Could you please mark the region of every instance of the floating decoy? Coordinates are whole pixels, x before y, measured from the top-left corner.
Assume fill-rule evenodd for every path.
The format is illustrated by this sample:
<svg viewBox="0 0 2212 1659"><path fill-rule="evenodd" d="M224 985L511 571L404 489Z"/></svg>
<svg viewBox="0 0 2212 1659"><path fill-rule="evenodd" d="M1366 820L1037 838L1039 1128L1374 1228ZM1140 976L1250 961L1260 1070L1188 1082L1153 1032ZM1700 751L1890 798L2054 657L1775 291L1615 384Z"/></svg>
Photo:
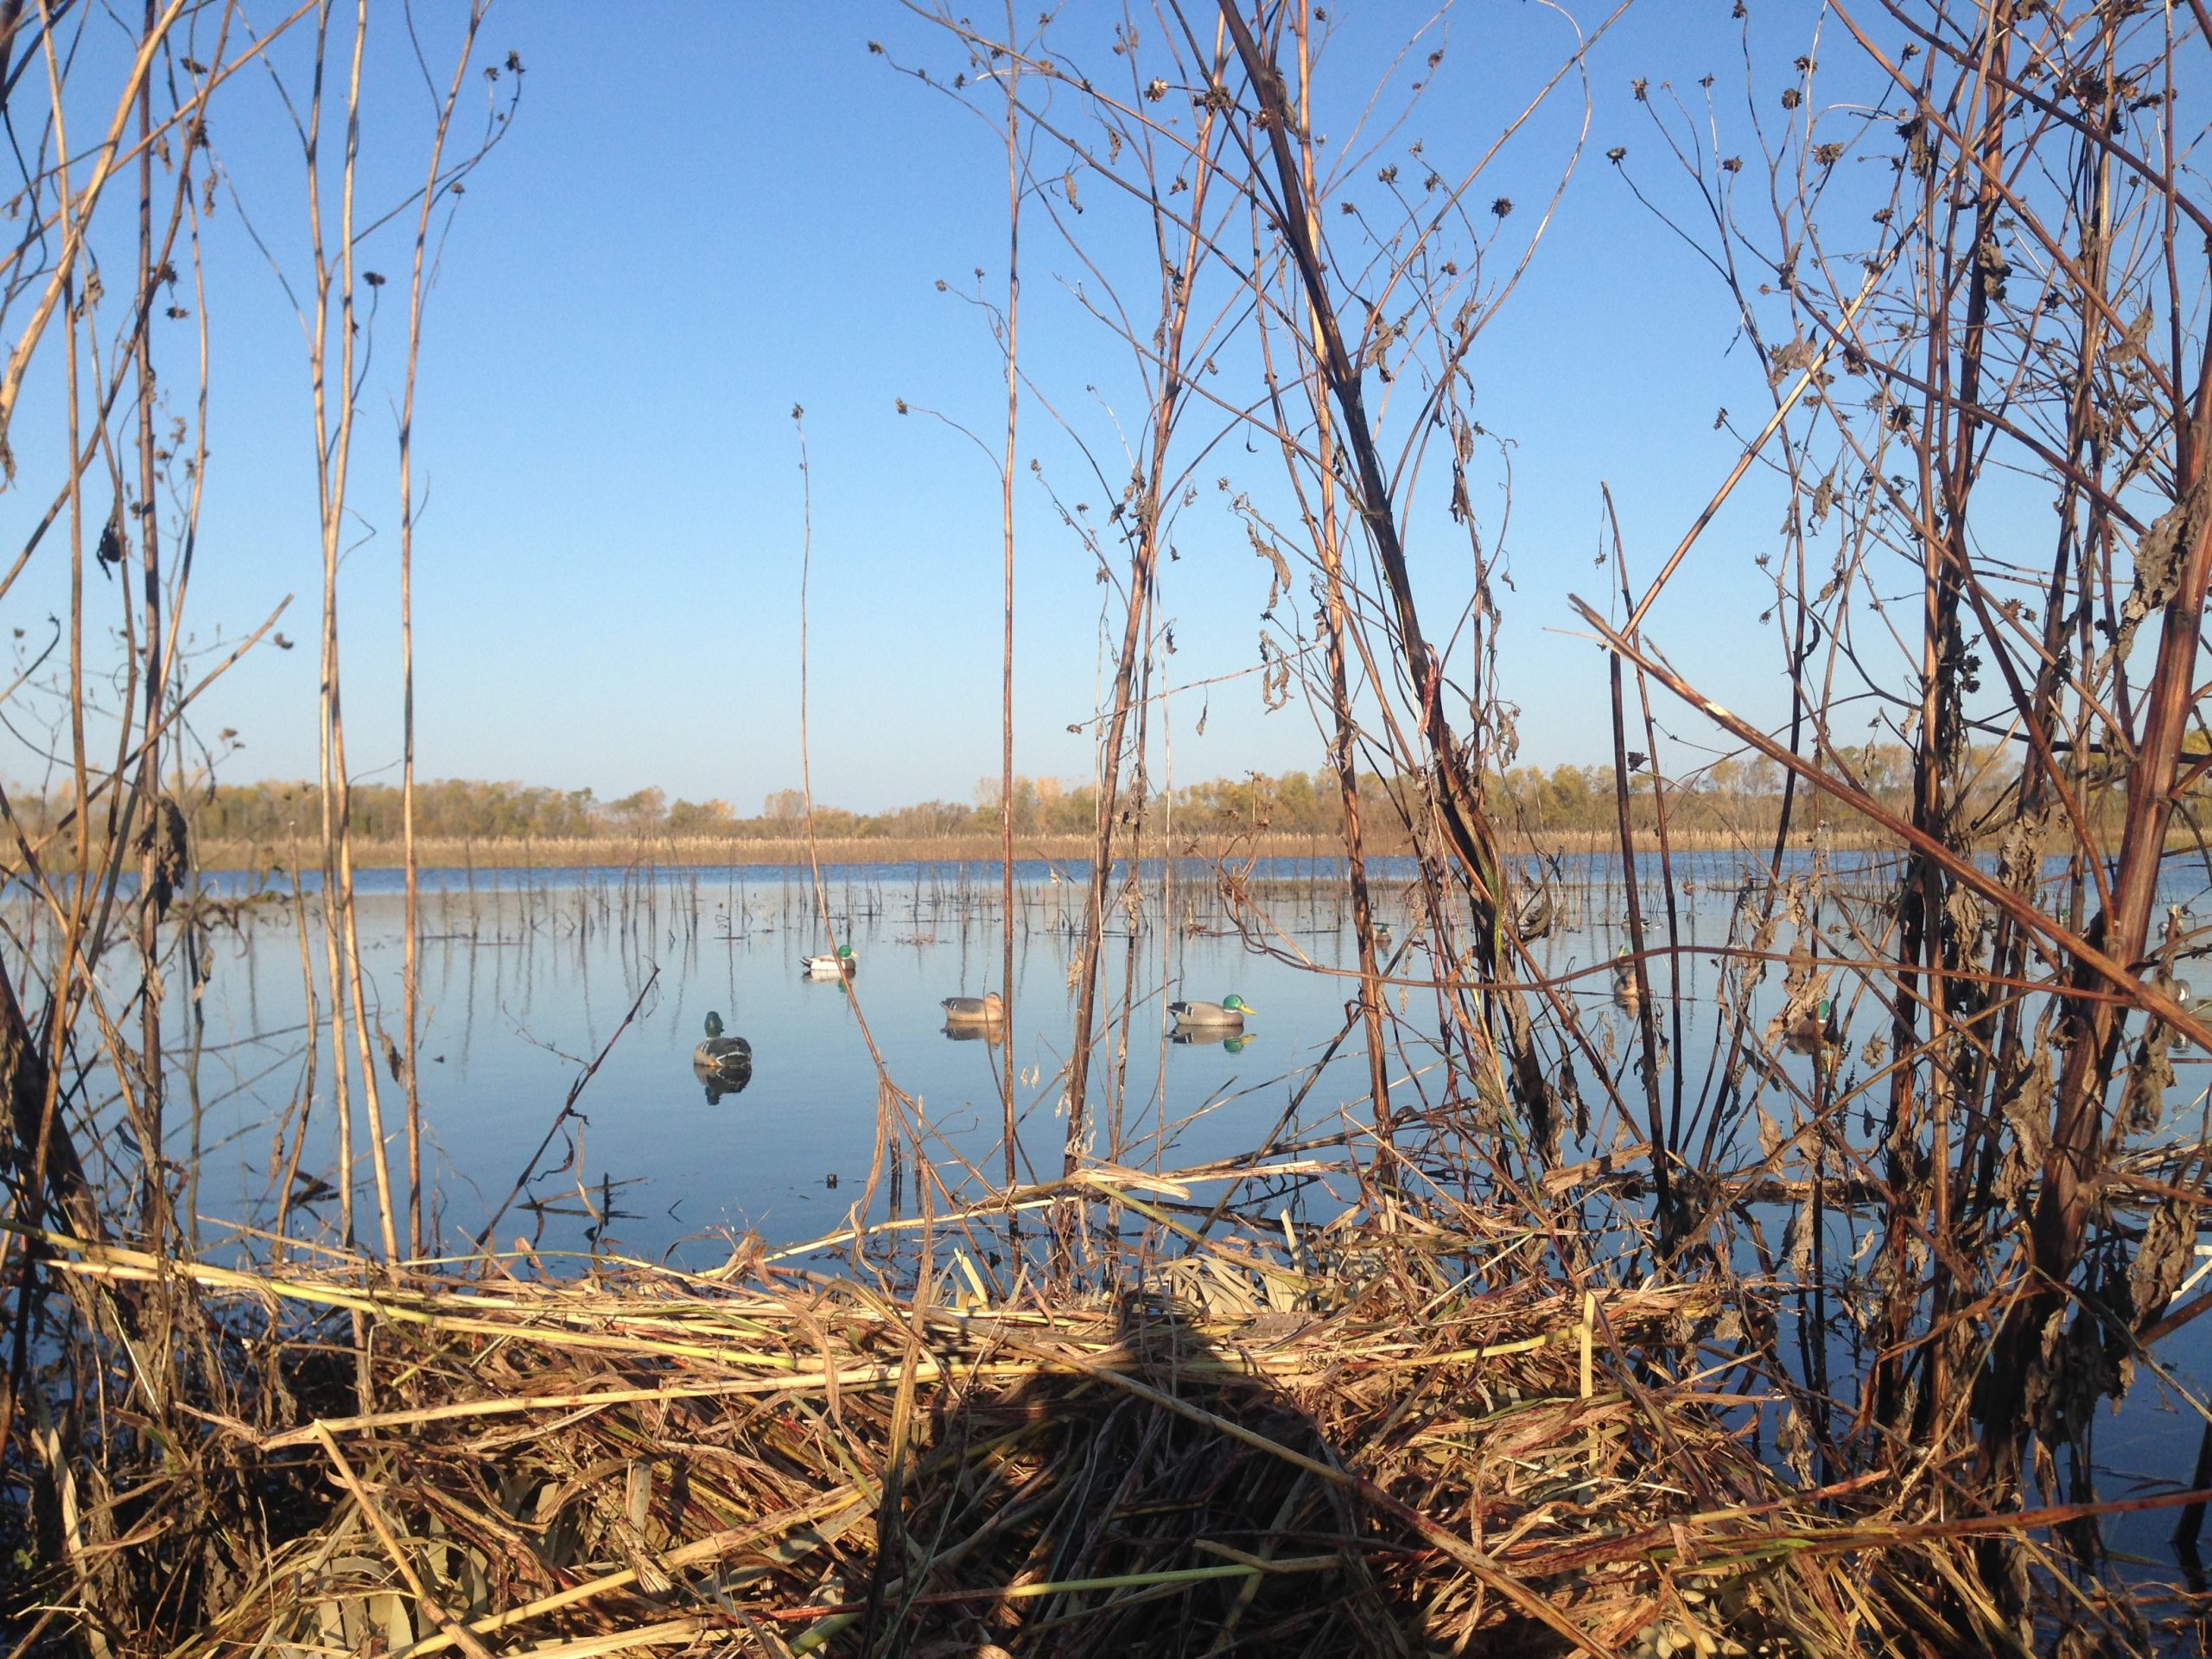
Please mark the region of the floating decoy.
<svg viewBox="0 0 2212 1659"><path fill-rule="evenodd" d="M694 1048L694 1073L704 1086L709 1104L717 1102L725 1095L741 1091L752 1079L753 1058L750 1044L742 1037L726 1035L719 1012L710 1012L705 1018L706 1039Z"/></svg>
<svg viewBox="0 0 2212 1659"><path fill-rule="evenodd" d="M750 1066L753 1051L746 1039L734 1035L725 1035L723 1023L718 1012L709 1012L705 1020L706 1039L695 1047L694 1064L701 1067L721 1068L741 1065Z"/></svg>
<svg viewBox="0 0 2212 1659"><path fill-rule="evenodd" d="M850 944L839 945L835 953L805 957L802 960L802 966L806 977L821 980L834 980L855 973L858 961Z"/></svg>
<svg viewBox="0 0 2212 1659"><path fill-rule="evenodd" d="M944 998L942 1003L948 1023L966 1025L995 1023L1005 1018L1004 1003L999 993L990 991L981 997L957 996Z"/></svg>
<svg viewBox="0 0 2212 1659"><path fill-rule="evenodd" d="M1169 1011L1179 1026L1202 1027L1241 1028L1246 1014L1259 1013L1256 1008L1232 992L1221 1002L1180 1001L1169 1004Z"/></svg>
<svg viewBox="0 0 2212 1659"><path fill-rule="evenodd" d="M1380 948L1388 948L1393 941L1393 925L1386 920L1377 920L1372 923L1371 934L1374 944Z"/></svg>
<svg viewBox="0 0 2212 1659"><path fill-rule="evenodd" d="M1823 1061L1829 1052L1841 1046L1842 1028L1840 1012L1830 998L1822 997L1815 1008L1803 1012L1788 1026L1784 1034L1784 1045L1792 1051Z"/></svg>
<svg viewBox="0 0 2212 1659"><path fill-rule="evenodd" d="M1635 959L1624 948L1617 956L1612 965L1612 995L1615 1001L1624 1007L1634 1008L1641 1001L1641 992L1636 972Z"/></svg>

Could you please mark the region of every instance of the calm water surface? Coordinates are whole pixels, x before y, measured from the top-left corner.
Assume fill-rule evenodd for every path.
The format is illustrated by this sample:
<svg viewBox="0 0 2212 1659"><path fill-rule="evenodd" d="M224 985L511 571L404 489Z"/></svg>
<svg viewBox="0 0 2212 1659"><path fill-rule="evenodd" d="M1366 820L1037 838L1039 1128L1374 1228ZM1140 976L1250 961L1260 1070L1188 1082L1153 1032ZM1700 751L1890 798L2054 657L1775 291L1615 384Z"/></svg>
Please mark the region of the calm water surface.
<svg viewBox="0 0 2212 1659"><path fill-rule="evenodd" d="M944 1180L972 1197L1003 1175L1001 1076L1013 1065L1025 1180L1057 1173L1065 1131L1057 1078L1070 1044L1070 982L1083 875L1026 865L1016 908L1013 1036L1006 1046L947 1033L939 999L1001 988L996 868L901 866L836 871L824 884L834 932L860 959L850 983L804 978L801 958L830 947L802 873L771 870L426 873L423 914L424 1168L449 1248L461 1248L520 1180L527 1192L497 1230L545 1250L611 1249L707 1268L725 1259L729 1230L753 1230L773 1247L812 1241L846 1225L875 1155L880 1085L862 1022L891 1082L913 1101ZM1267 861L1264 952L1228 927L1210 874L1196 865L1166 890L1152 870L1141 925L1108 939L1101 985L1135 1010L1094 1070L1090 1155L1136 1167L1174 1168L1248 1152L1278 1126L1300 1085L1310 1089L1287 1133L1329 1131L1366 1121L1363 1035L1356 1024L1318 1078L1313 1069L1344 1031L1357 954L1335 867ZM297 934L280 909L213 938L200 1084L201 1211L214 1243L222 1221L269 1216L272 1139L306 1085L302 976ZM2143 1374L2121 1408L2096 1429L2102 1496L2166 1489L2188 1478L2202 1420L2180 1390L2202 1395L2212 1373L2212 1338L2194 1325L2161 1351L2174 1384ZM1609 860L1571 861L1568 922L1536 949L1554 976L1606 962L1622 944L1624 901ZM396 875L364 875L358 899L376 1021L399 1037L403 912ZM1705 854L1678 861L1685 942L1723 944L1744 860ZM1641 1111L1631 1020L1600 971L1570 989L1624 1096ZM1710 957L1685 958L1685 1085L1694 1106L1711 1062L1718 976ZM1258 1007L1242 1043L1168 1041L1167 1001L1236 993ZM690 1063L709 1010L752 1044L754 1066L744 1089L713 1098ZM1408 1106L1434 1096L1441 1080L1433 1054L1413 1044L1388 1057L1395 1095ZM333 1177L327 1039L304 1166ZM2160 1558L2171 1517L2156 1513L2110 1524L2115 1544ZM1405 861L1376 861L1380 906L1406 938ZM2205 1058L2182 1058L2170 1122L2202 1110ZM531 1160L587 1063L606 1054L541 1163ZM1294 1217L1325 1216L1349 1193L1285 1187ZM1427 991L1393 990L1411 1029L1437 1024ZM384 1079L394 1180L404 1179L397 1088ZM874 1215L914 1200L911 1178L875 1192ZM372 1189L357 1181L358 1233L373 1236ZM1567 1155L1588 1155L1619 1136L1602 1122ZM1847 1215L1829 1232L1831 1261L1857 1244ZM1755 1026L1779 1002L1778 971L1754 999ZM1646 881L1647 925L1663 940L1656 883ZM1869 1006L1852 1034L1853 1057L1879 1017ZM1757 1145L1738 1145L1722 1165L1755 1162ZM1790 1056L1799 1085L1810 1087L1809 1060ZM1662 1000L1669 969L1651 965ZM1784 1217L1763 1217L1774 1243Z"/></svg>
<svg viewBox="0 0 2212 1659"><path fill-rule="evenodd" d="M842 872L828 884L836 938L854 946L860 966L849 982L806 979L801 959L830 947L803 884L777 872L692 871L645 883L607 873L433 873L423 901L421 1090L448 1245L480 1225L520 1176L586 1063L607 1051L562 1133L531 1192L556 1208L512 1214L499 1230L554 1248L584 1248L591 1236L636 1254L719 1263L727 1249L712 1230L750 1228L774 1245L811 1240L843 1223L874 1158L880 1088L869 1036L893 1084L913 1099L953 1182L962 1159L1003 1177L1001 1073L1014 1066L1024 1178L1057 1173L1065 1133L1057 1077L1070 1046L1069 979L1081 890L1040 870L1018 901L1011 1044L947 1030L941 998L1003 989L995 881L941 869ZM1356 952L1338 886L1300 887L1272 907L1277 957L1252 952L1223 922L1211 887L1195 884L1106 945L1103 985L1114 1001L1129 993L1136 1012L1093 1077L1092 1155L1149 1168L1186 1165L1249 1150L1278 1122L1294 1087L1342 1027ZM272 1133L305 1079L299 1049L306 1009L296 932L272 912L235 935L214 935L203 1076L203 1215L229 1216L264 1206ZM364 957L384 1029L400 1035L404 911L392 881L364 876L359 895ZM1234 990L1258 1009L1240 1042L1167 1041L1166 1003L1184 997L1218 1001ZM735 1094L704 1087L690 1060L710 1010L753 1046L751 1079ZM1296 1122L1337 1123L1339 1091L1323 1080ZM1347 1095L1359 1090L1363 1052L1357 1033L1337 1052ZM331 1113L327 1044L315 1109ZM308 1164L327 1162L330 1141L315 1136ZM398 1122L390 1079L383 1080L388 1128ZM612 1192L613 1217L587 1214Z"/></svg>

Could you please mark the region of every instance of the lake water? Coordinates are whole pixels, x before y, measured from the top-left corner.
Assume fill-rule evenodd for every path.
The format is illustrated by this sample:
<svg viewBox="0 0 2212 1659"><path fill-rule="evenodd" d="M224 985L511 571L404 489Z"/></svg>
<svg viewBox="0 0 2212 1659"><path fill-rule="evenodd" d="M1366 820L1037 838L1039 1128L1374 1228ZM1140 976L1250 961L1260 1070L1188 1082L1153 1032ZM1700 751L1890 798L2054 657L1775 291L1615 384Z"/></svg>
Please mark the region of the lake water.
<svg viewBox="0 0 2212 1659"><path fill-rule="evenodd" d="M830 946L803 871L433 872L425 876L421 944L425 1189L435 1193L444 1248L461 1250L520 1182L495 1237L549 1252L611 1250L707 1268L721 1263L738 1230L788 1247L836 1232L867 1190L886 1077L912 1106L909 1128L952 1194L972 1198L1003 1177L1001 1077L1013 1067L1023 1180L1057 1176L1066 1129L1059 1104L1084 872L1033 864L1019 872L1011 1040L1003 1044L946 1027L939 999L1001 989L996 867L886 866L831 872L823 892L834 933L859 959L850 982L805 979L801 959ZM1118 1015L1093 1071L1090 1156L1127 1166L1169 1170L1244 1154L1267 1138L1367 1129L1364 1033L1346 1017L1357 957L1335 865L1269 860L1255 870L1268 923L1249 941L1229 925L1211 873L1193 863L1168 885L1153 870L1137 928L1119 911L1103 959L1102 996ZM305 1000L298 938L281 908L211 936L198 1123L206 1243L219 1246L222 1222L272 1214L272 1147L302 1091ZM2120 1412L2095 1430L2103 1496L2166 1487L2188 1475L2201 1420L2182 1395L2145 1372ZM1606 963L1623 943L1623 898L1611 860L1568 861L1567 915L1535 954L1554 976ZM358 884L373 1021L399 1037L403 914L397 876L377 872ZM1402 1109L1433 1102L1440 1083L1433 991L1394 988L1393 1092ZM1747 861L1711 853L1677 861L1685 943L1720 946ZM1634 1023L1600 970L1567 987L1622 1096L1641 1113ZM1686 1085L1694 1108L1712 1062L1719 969L1708 954L1684 961ZM1166 1003L1236 992L1257 1008L1240 1042L1173 1042ZM691 1064L710 1010L752 1045L752 1073L735 1093L706 1087ZM1325 1217L1352 1195L1346 1184L1276 1182L1270 1205L1300 1222ZM2178 1385L2202 1395L2212 1341L2192 1325L2161 1351ZM334 1179L327 1039L303 1165ZM1408 861L1376 861L1381 912L1406 939ZM2191 1125L2203 1102L2203 1056L2181 1056L2169 1122ZM2156 1556L2171 1519L2162 1512L2111 1523L2114 1541ZM874 1217L917 1206L912 1166L874 1190ZM542 1160L532 1160L587 1064L606 1053ZM404 1179L397 1087L385 1088L394 1182ZM1586 1156L1621 1140L1621 1125L1601 1120L1567 1155ZM1827 1239L1832 1262L1853 1250L1851 1218L1838 1212ZM357 1179L357 1236L374 1237L372 1188ZM1778 968L1754 997L1753 1030L1779 1002ZM1646 881L1646 923L1662 943L1656 882ZM1882 1022L1870 1004L1851 1034L1852 1050ZM1796 1086L1811 1090L1811 1061L1784 1057ZM1758 1160L1747 1129L1722 1167ZM334 1224L336 1204L326 1196L305 1213ZM1425 980L1430 963L1417 946L1407 976ZM1664 999L1669 969L1655 957L1654 982ZM1871 896L1887 879L1859 871Z"/></svg>
<svg viewBox="0 0 2212 1659"><path fill-rule="evenodd" d="M1065 1135L1058 1077L1071 1042L1069 976L1082 898L1077 878L1037 867L1022 872L1009 1043L947 1027L942 998L1002 989L996 872L891 867L836 872L826 889L835 936L856 951L850 981L806 979L802 958L830 948L804 881L791 871L690 870L648 882L613 872L433 873L423 898L421 1088L426 1128L425 1180L440 1192L448 1246L459 1245L509 1193L587 1063L607 1050L549 1160L530 1186L546 1207L511 1215L499 1230L550 1249L613 1248L706 1265L727 1255L719 1229L752 1229L773 1245L816 1238L843 1223L875 1156L880 1090L877 1066L913 1103L948 1181L959 1185L961 1159L1003 1179L1001 1074L1013 1065L1024 1180L1057 1176ZM1187 1165L1247 1151L1277 1122L1293 1090L1342 1027L1357 955L1339 888L1286 870L1274 943L1305 965L1247 950L1202 884L1148 914L1132 940L1123 917L1104 954L1104 995L1135 1010L1093 1076L1092 1156L1149 1169ZM203 1213L266 1211L271 1136L301 1084L305 1001L296 932L270 912L234 934L213 934L202 1077ZM364 963L384 1030L399 1036L404 911L392 879L365 874L357 886ZM726 1094L696 1076L691 1057L710 1010L752 1045L753 1067L742 1090ZM1233 991L1259 1010L1231 1041L1171 1041L1168 1001L1221 1000ZM1315 1086L1293 1128L1338 1121L1338 1100L1361 1089L1363 1044L1357 1031L1336 1052L1344 1089ZM330 1109L326 1062L315 1109L327 1126ZM616 1216L593 1216L608 1192ZM386 1081L387 1128L398 1120Z"/></svg>

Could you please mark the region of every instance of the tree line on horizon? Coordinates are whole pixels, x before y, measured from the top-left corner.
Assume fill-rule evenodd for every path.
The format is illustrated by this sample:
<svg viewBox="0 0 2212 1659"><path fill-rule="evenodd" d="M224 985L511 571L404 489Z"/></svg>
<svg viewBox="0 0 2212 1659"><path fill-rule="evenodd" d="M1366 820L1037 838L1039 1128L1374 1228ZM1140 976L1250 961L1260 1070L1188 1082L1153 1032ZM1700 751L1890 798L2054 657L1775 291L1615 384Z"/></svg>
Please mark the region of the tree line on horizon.
<svg viewBox="0 0 2212 1659"><path fill-rule="evenodd" d="M806 802L799 790L770 791L757 815L742 815L728 799L673 799L656 786L605 801L589 789L565 790L512 781L442 779L416 785L416 832L420 839L506 842L530 840L783 839L806 832ZM1343 829L1343 804L1333 787L1304 770L1196 782L1153 798L1146 808L1154 826L1195 835L1337 836ZM1516 766L1488 778L1490 798L1498 819L1532 836L1610 836L1618 830L1614 766ZM314 783L270 779L201 787L181 802L194 842L278 846L320 836L321 790ZM1780 810L1785 773L1778 764L1757 755L1719 758L1698 772L1663 781L1670 826L1688 832L1751 831L1771 827ZM933 799L869 813L817 803L813 830L823 839L996 838L1000 829L999 781L980 779L970 802ZM1090 785L1017 775L1013 814L1015 834L1027 837L1090 834L1096 826L1096 793ZM1848 751L1846 759L1884 804L1908 810L1910 760L1903 746L1874 744ZM368 840L397 842L402 836L402 791L394 785L357 781L350 790L353 833ZM1421 787L1417 779L1360 775L1363 817L1380 820L1391 798ZM2016 768L1999 747L1978 752L1980 799L1993 804L2009 786ZM1642 832L1656 826L1653 783L1640 755L1630 756L1631 819ZM17 794L17 816L51 825L61 823L73 797L67 785L48 794Z"/></svg>

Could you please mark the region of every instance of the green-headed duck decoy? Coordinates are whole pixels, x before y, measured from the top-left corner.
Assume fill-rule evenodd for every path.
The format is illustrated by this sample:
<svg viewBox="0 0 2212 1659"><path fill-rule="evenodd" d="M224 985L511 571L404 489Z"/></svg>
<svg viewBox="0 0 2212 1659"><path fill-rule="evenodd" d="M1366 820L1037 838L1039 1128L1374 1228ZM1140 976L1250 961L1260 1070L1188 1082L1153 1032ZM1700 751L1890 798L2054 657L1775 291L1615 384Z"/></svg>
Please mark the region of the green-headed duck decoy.
<svg viewBox="0 0 2212 1659"><path fill-rule="evenodd" d="M1180 1001L1169 1004L1169 1011L1179 1026L1241 1028L1248 1014L1255 1014L1260 1011L1232 992L1222 1002Z"/></svg>
<svg viewBox="0 0 2212 1659"><path fill-rule="evenodd" d="M752 1052L749 1043L741 1037L724 1034L723 1023L718 1012L709 1012L705 1020L706 1038L694 1050L694 1066L705 1070L727 1071L751 1067Z"/></svg>
<svg viewBox="0 0 2212 1659"><path fill-rule="evenodd" d="M839 945L835 953L810 956L802 958L803 969L807 977L821 980L834 980L855 973L858 961L850 944Z"/></svg>

